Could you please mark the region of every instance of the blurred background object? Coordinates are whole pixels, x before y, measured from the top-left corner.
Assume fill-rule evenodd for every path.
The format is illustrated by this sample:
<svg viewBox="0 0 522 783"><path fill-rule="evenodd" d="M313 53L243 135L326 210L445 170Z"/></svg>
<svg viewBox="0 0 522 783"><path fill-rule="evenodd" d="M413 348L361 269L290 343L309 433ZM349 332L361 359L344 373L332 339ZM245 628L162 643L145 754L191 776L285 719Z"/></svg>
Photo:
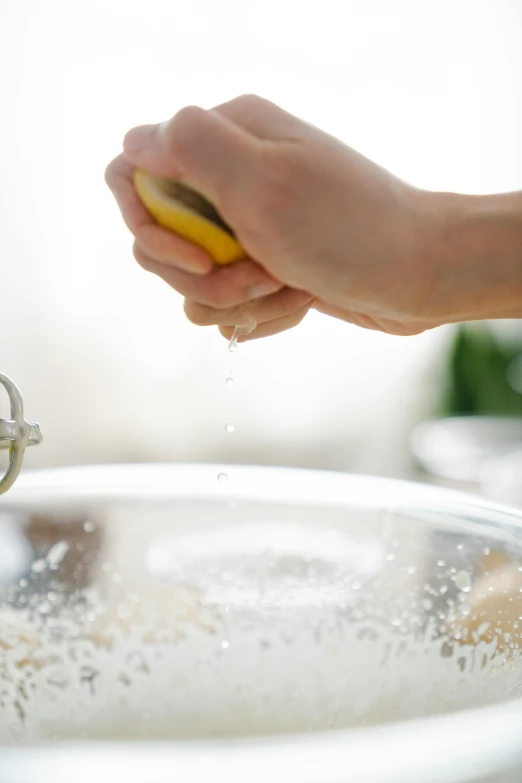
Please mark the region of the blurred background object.
<svg viewBox="0 0 522 783"><path fill-rule="evenodd" d="M364 331L312 313L297 330L229 352L217 331L195 327L185 320L180 298L158 280L139 269L131 256L131 240L102 178L106 163L120 151L123 134L134 124L163 120L188 103L210 106L245 92L256 92L325 129L419 187L475 193L515 190L522 187L522 120L520 102L522 7L512 0L444 0L420 3L409 0L326 0L320 7L269 0L261 6L236 0L176 4L166 0L92 0L84 5L63 0L3 0L0 4L0 65L3 74L0 203L0 253L6 290L0 315L3 339L0 365L21 387L28 411L41 422L46 442L27 456L27 466L146 461L204 461L298 465L411 477L420 475L408 447L411 433L418 423L435 415L522 415L521 348L500 350L489 329L443 329L408 339ZM235 423L234 434L225 433L225 421ZM224 384L232 369L233 385Z"/></svg>
<svg viewBox="0 0 522 783"><path fill-rule="evenodd" d="M518 322L505 321L489 323L459 325L448 353L448 363L441 394L440 418L422 423L415 429L412 439L413 452L428 474L451 483L460 483L474 491L480 491L493 500L522 506L522 466L517 452L522 451L522 325Z"/></svg>

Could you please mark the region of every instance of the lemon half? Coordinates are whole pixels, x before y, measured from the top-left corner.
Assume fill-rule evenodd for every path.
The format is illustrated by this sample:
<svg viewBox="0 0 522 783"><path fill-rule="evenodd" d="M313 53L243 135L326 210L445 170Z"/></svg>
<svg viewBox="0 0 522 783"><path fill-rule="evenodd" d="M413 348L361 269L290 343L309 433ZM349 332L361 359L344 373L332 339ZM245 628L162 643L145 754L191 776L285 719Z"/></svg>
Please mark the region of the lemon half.
<svg viewBox="0 0 522 783"><path fill-rule="evenodd" d="M245 258L246 253L235 237L233 233L211 203L200 194L181 182L158 177L138 168L133 178L135 188L142 202L157 223L204 249L216 263L223 265Z"/></svg>

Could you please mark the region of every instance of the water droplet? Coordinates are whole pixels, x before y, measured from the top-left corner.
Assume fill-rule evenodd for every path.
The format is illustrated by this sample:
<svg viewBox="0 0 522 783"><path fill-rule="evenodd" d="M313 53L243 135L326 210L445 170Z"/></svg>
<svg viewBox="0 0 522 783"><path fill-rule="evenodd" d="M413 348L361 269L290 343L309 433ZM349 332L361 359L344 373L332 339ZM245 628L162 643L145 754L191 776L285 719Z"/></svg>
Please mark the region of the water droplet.
<svg viewBox="0 0 522 783"><path fill-rule="evenodd" d="M38 611L43 615L48 614L52 611L52 607L51 604L47 601L43 601L39 603L38 607Z"/></svg>
<svg viewBox="0 0 522 783"><path fill-rule="evenodd" d="M49 565L51 569L56 570L60 564L63 560L69 549L69 544L65 541L60 541L51 547L47 553L46 560Z"/></svg>
<svg viewBox="0 0 522 783"><path fill-rule="evenodd" d="M88 520L84 522L83 527L84 531L88 533L93 533L95 529L95 525L93 521Z"/></svg>
<svg viewBox="0 0 522 783"><path fill-rule="evenodd" d="M486 556L490 554L491 554L491 548L489 547L484 547L483 552Z"/></svg>
<svg viewBox="0 0 522 783"><path fill-rule="evenodd" d="M456 545L457 550L462 551L464 548L463 542Z"/></svg>
<svg viewBox="0 0 522 783"><path fill-rule="evenodd" d="M46 569L47 563L46 565L46 560L42 558L41 558L34 561L31 566L31 571L34 573L41 573L45 571Z"/></svg>
<svg viewBox="0 0 522 783"><path fill-rule="evenodd" d="M386 561L391 562L392 562L396 559L396 555L393 553L387 553L385 556Z"/></svg>
<svg viewBox="0 0 522 783"><path fill-rule="evenodd" d="M239 337L250 334L256 327L256 322L252 320L249 324L237 325L234 330L232 337L229 343L228 350L232 352L236 351L238 346L237 342Z"/></svg>
<svg viewBox="0 0 522 783"><path fill-rule="evenodd" d="M226 423L225 426L225 431L228 433L233 433L235 430L235 425L232 423Z"/></svg>
<svg viewBox="0 0 522 783"><path fill-rule="evenodd" d="M127 664L133 669L137 671L148 671L147 665L142 655L138 652L131 652L127 657Z"/></svg>
<svg viewBox="0 0 522 783"><path fill-rule="evenodd" d="M438 560L437 559L436 565L439 567L444 567L445 565L445 561L442 559Z"/></svg>
<svg viewBox="0 0 522 783"><path fill-rule="evenodd" d="M217 476L217 481L220 483L224 483L228 481L228 474L224 472L220 472Z"/></svg>
<svg viewBox="0 0 522 783"><path fill-rule="evenodd" d="M234 379L230 376L228 376L225 381L227 386L229 386L233 385L234 381Z"/></svg>
<svg viewBox="0 0 522 783"><path fill-rule="evenodd" d="M471 609L470 605L466 603L462 603L459 608L459 613L463 616L467 616L471 613Z"/></svg>
<svg viewBox="0 0 522 783"><path fill-rule="evenodd" d="M68 685L70 681L67 672L59 669L49 675L46 681L48 685L61 689L65 689Z"/></svg>
<svg viewBox="0 0 522 783"><path fill-rule="evenodd" d="M457 587L463 592L470 592L472 585L472 581L470 573L466 571L462 570L455 575L453 579Z"/></svg>
<svg viewBox="0 0 522 783"><path fill-rule="evenodd" d="M223 650L225 650L229 648L230 644L229 640L225 639L223 639L220 645Z"/></svg>
<svg viewBox="0 0 522 783"><path fill-rule="evenodd" d="M19 580L19 586L23 588L27 587L28 585L28 580L24 578L23 578Z"/></svg>

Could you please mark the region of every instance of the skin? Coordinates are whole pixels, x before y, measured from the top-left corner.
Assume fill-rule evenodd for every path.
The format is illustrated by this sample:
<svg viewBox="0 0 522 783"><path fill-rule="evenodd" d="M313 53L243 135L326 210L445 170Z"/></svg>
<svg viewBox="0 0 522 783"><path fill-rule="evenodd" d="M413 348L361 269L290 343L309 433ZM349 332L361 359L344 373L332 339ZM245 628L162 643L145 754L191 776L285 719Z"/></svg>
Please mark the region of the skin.
<svg viewBox="0 0 522 783"><path fill-rule="evenodd" d="M243 341L276 334L299 324L311 308L362 327L400 335L415 334L446 323L473 320L522 317L522 193L480 196L433 193L412 187L336 139L257 96L243 96L208 111L188 106L164 124L135 127L124 137L123 152L107 167L106 180L135 239L134 256L143 269L158 275L185 298L186 317L197 325L217 325L228 340L236 324L257 323L256 330L242 337ZM226 267L215 267L204 252L155 224L135 194L131 175L137 166L160 176L181 179L206 196L233 229L250 258Z"/></svg>

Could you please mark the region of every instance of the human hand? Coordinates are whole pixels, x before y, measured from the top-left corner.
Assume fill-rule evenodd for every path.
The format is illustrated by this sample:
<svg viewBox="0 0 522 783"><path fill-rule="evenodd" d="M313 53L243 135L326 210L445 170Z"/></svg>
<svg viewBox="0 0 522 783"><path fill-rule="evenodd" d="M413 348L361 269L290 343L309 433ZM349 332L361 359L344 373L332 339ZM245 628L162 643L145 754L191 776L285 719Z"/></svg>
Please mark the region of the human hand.
<svg viewBox="0 0 522 783"><path fill-rule="evenodd" d="M473 293L475 279L464 264L454 264L445 245L456 218L453 198L414 189L334 138L256 96L245 96L207 111L190 106L164 124L138 127L125 136L124 151L107 169L107 181L135 238L134 255L144 268L159 275L185 297L185 310L190 320L201 325L218 324L225 337L230 337L234 326L256 322L259 326L242 340L276 333L299 323L311 307L360 326L398 334L413 334L446 322L473 316L473 297L465 303L465 291ZM131 182L136 166L163 177L181 179L207 197L234 230L250 259L217 269L203 251L155 224L141 203Z"/></svg>

